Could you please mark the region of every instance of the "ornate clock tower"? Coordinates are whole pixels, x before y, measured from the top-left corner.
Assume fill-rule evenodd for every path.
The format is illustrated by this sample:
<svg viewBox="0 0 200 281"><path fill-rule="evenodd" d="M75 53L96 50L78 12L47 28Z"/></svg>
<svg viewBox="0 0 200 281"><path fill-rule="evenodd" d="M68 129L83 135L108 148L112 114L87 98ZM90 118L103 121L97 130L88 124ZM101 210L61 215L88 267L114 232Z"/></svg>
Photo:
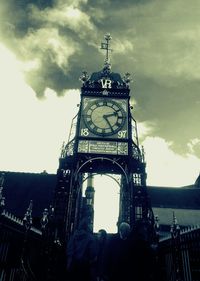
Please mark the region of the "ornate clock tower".
<svg viewBox="0 0 200 281"><path fill-rule="evenodd" d="M72 122L72 128L68 143L63 148L57 173L57 184L54 199L55 221L56 230L55 234L55 238L63 241L73 232L82 216L90 216L88 212L83 212L84 204L82 189L85 174L116 174L121 175L120 190L120 201L118 222L127 221L132 227L136 220L142 219L153 225L153 215L147 192L144 153L140 149L138 139L136 122L132 116L131 111L129 82L130 84L130 75L128 72L122 79L119 74L111 72L111 66L109 58L110 44L111 37L108 33L100 48L106 51L106 56L104 66L102 70L94 73L90 76L85 71L80 78L82 82L81 93L81 100L78 114Z"/></svg>

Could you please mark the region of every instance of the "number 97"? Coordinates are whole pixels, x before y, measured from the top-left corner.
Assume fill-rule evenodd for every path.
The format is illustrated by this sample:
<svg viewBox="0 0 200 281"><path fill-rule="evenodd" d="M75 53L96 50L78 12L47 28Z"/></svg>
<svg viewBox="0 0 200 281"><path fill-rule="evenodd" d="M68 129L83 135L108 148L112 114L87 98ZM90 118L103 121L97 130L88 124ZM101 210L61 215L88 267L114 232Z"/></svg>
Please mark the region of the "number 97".
<svg viewBox="0 0 200 281"><path fill-rule="evenodd" d="M119 131L118 134L118 138L126 138L127 130L122 130L124 131Z"/></svg>

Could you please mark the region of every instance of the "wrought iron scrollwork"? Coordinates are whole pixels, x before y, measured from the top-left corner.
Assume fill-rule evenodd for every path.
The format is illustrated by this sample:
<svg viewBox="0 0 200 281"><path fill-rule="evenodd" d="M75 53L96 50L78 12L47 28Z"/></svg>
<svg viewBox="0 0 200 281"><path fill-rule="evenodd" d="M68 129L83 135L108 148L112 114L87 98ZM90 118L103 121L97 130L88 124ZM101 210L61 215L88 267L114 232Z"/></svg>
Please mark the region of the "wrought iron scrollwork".
<svg viewBox="0 0 200 281"><path fill-rule="evenodd" d="M28 209L27 207L27 210L23 219L23 223L27 231L28 230L31 228L32 224L32 213L33 203L31 199Z"/></svg>

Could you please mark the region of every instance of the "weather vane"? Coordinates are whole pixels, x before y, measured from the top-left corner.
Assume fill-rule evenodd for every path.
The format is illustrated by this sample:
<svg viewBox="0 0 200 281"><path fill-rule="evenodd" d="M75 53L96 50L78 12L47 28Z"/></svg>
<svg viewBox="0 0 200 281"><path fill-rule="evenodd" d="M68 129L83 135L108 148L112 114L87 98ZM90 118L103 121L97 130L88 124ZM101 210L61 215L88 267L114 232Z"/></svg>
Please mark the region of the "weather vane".
<svg viewBox="0 0 200 281"><path fill-rule="evenodd" d="M109 51L112 51L112 49L110 49L110 42L112 39L111 35L108 33L103 37L105 38L106 42L102 42L101 45L101 49L106 50L106 54L105 63L106 64L110 63L109 56Z"/></svg>

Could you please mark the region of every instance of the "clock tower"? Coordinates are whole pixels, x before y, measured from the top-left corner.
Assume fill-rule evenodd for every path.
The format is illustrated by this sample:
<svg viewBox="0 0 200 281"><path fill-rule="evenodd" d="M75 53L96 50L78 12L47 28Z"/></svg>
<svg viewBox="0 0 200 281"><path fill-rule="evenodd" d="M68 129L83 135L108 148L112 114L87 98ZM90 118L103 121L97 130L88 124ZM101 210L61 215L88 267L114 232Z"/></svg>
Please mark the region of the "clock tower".
<svg viewBox="0 0 200 281"><path fill-rule="evenodd" d="M111 66L109 56L111 36L107 34L104 41L101 45L101 49L106 50L106 56L104 65L102 71L94 72L90 77L85 70L80 77L82 83L81 92L81 99L78 113L72 122L72 128L68 143L64 146L61 154L57 176L57 185L55 190L54 203L56 232L55 233L56 239L63 241L71 235L76 228L83 215L82 211L84 202L83 197L82 190L85 174L116 174L121 176L120 187L120 201L118 223L126 220L132 227L136 221L140 219L147 222L149 225L153 225L153 215L146 185L146 176L144 156L144 152L140 149L139 145L136 122L132 115L130 101L130 74L126 73L122 78L120 74L111 71Z"/></svg>

